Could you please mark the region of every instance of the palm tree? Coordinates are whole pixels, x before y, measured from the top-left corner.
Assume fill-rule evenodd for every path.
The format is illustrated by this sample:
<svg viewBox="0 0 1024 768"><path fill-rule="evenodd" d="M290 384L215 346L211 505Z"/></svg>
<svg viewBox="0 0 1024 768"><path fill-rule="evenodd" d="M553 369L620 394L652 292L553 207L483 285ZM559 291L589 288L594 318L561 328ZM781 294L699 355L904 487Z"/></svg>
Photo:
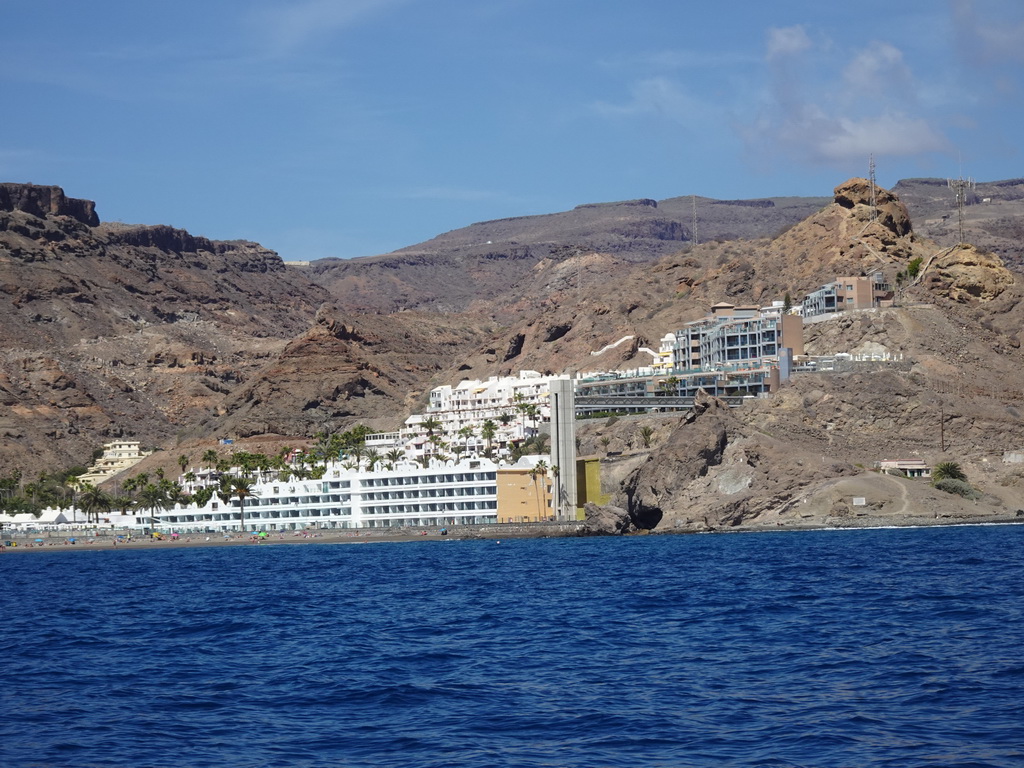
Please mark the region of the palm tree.
<svg viewBox="0 0 1024 768"><path fill-rule="evenodd" d="M101 510L109 513L113 505L113 501L109 494L97 488L92 483L85 483L82 487L82 491L78 497L78 502L86 517L87 523L90 516L94 517L93 522L98 524Z"/></svg>
<svg viewBox="0 0 1024 768"><path fill-rule="evenodd" d="M149 510L151 527L155 527L157 522L157 512L165 510L169 508L169 501L166 493L164 489L151 483L144 486L140 494L138 503L141 508L145 510Z"/></svg>
<svg viewBox="0 0 1024 768"><path fill-rule="evenodd" d="M122 515L127 515L129 509L132 507L134 500L131 496L125 493L125 494L116 495L111 497L111 508L119 510Z"/></svg>
<svg viewBox="0 0 1024 768"><path fill-rule="evenodd" d="M432 437L435 431L441 428L442 424L435 416L431 416L423 420L421 426L427 433L428 437Z"/></svg>
<svg viewBox="0 0 1024 768"><path fill-rule="evenodd" d="M367 455L367 450L363 444L357 444L350 447L348 451L348 456L352 458L356 462L357 466L362 463L363 458Z"/></svg>
<svg viewBox="0 0 1024 768"><path fill-rule="evenodd" d="M533 424L532 430L535 434L537 431L537 425L540 412L539 406L533 403L526 405L523 411L525 417L531 420Z"/></svg>
<svg viewBox="0 0 1024 768"><path fill-rule="evenodd" d="M368 449L365 454L365 458L367 463L367 467L370 472L374 471L378 462L381 460L381 454L375 449Z"/></svg>
<svg viewBox="0 0 1024 768"><path fill-rule="evenodd" d="M124 494L131 497L138 488L138 480L134 477L129 477L122 482L121 487Z"/></svg>
<svg viewBox="0 0 1024 768"><path fill-rule="evenodd" d="M638 434L645 448L650 448L651 438L653 437L654 431L653 426L645 425L639 429Z"/></svg>
<svg viewBox="0 0 1024 768"><path fill-rule="evenodd" d="M257 453L256 455L255 465L258 475L258 479L261 481L265 481L267 473L268 473L271 467L273 459L265 454L263 453Z"/></svg>
<svg viewBox="0 0 1024 768"><path fill-rule="evenodd" d="M168 482L163 488L169 504L174 505L188 503L188 497L185 493L181 485L176 482Z"/></svg>
<svg viewBox="0 0 1024 768"><path fill-rule="evenodd" d="M201 460L204 465L210 468L215 468L218 462L219 457L217 451L211 448L205 451L202 456Z"/></svg>
<svg viewBox="0 0 1024 768"><path fill-rule="evenodd" d="M481 436L485 441L485 455L490 456L492 449L492 443L497 431L497 427L494 421L490 419L484 421L481 427Z"/></svg>
<svg viewBox="0 0 1024 768"><path fill-rule="evenodd" d="M181 473L184 474L187 468L189 462L189 458L186 454L181 454L177 459L177 463L181 469Z"/></svg>
<svg viewBox="0 0 1024 768"><path fill-rule="evenodd" d="M544 502L543 487L538 482L538 477L547 477L548 464L543 460L539 460L530 471L530 475L535 485L538 502L538 520L543 519L544 515Z"/></svg>
<svg viewBox="0 0 1024 768"><path fill-rule="evenodd" d="M680 380L677 376L672 376L659 382L658 387L659 393L663 396L667 396L676 395L680 381Z"/></svg>
<svg viewBox="0 0 1024 768"><path fill-rule="evenodd" d="M239 500L240 526L240 531L245 532L245 515L244 511L246 498L254 497L258 495L255 490L252 481L244 477L240 477L231 479L229 496L236 496Z"/></svg>
<svg viewBox="0 0 1024 768"><path fill-rule="evenodd" d="M960 464L956 462L949 461L936 464L932 471L932 482L934 484L946 479L950 479L962 481L966 481L967 478Z"/></svg>
<svg viewBox="0 0 1024 768"><path fill-rule="evenodd" d="M393 448L386 453L384 457L389 469L394 469L397 464L406 456L401 449Z"/></svg>

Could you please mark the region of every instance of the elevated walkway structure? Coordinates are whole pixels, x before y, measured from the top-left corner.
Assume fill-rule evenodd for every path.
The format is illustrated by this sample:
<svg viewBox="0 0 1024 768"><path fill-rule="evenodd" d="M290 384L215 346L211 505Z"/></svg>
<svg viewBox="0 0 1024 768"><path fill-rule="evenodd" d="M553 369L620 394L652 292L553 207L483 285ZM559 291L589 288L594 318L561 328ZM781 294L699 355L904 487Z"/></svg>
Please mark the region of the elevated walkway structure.
<svg viewBox="0 0 1024 768"><path fill-rule="evenodd" d="M607 411L638 413L657 411L671 411L688 410L692 408L695 400L694 396L614 396L577 395L575 399L576 412L578 416ZM740 407L750 397L724 396L718 398L731 407Z"/></svg>

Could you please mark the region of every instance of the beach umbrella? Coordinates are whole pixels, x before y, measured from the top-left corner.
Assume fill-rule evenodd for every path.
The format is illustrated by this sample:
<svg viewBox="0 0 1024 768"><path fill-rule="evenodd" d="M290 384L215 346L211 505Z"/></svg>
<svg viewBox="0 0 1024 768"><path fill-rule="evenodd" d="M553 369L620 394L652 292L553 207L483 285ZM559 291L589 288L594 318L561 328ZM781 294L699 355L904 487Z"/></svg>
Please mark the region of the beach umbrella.
<svg viewBox="0 0 1024 768"><path fill-rule="evenodd" d="M38 542L42 542L45 540L41 538L37 538L33 541Z"/></svg>

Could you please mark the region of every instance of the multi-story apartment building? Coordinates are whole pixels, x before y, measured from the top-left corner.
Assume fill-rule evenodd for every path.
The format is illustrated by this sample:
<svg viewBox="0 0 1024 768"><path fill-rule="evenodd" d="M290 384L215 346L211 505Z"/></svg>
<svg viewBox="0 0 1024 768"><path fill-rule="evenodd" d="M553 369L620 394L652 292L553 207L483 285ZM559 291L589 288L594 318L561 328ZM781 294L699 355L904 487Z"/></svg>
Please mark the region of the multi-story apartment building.
<svg viewBox="0 0 1024 768"><path fill-rule="evenodd" d="M405 460L390 470L347 469L339 463L329 463L322 478L315 480L289 480L267 479L255 482L244 509L245 530L266 531L302 530L308 528L368 528L496 523L497 519L497 463L480 458L458 461L431 461L426 468L415 462ZM181 531L240 530L242 511L238 498L225 501L215 494L204 506L184 505L158 514L158 528Z"/></svg>
<svg viewBox="0 0 1024 768"><path fill-rule="evenodd" d="M764 308L719 303L713 306L709 316L687 324L674 334L673 369L683 372L724 370L744 366L778 363L781 348L790 348L793 355L803 355L802 318L796 315L782 313L782 305Z"/></svg>
<svg viewBox="0 0 1024 768"><path fill-rule="evenodd" d="M891 286L885 282L884 275L880 272L869 276L847 277L838 277L832 282L807 295L802 302L802 315L806 318L854 309L866 309L890 305L894 296Z"/></svg>
<svg viewBox="0 0 1024 768"><path fill-rule="evenodd" d="M95 485L104 481L116 474L137 464L151 452L141 451L141 443L134 441L115 441L103 445L103 454L84 474L78 477L77 482L81 484L89 483Z"/></svg>
<svg viewBox="0 0 1024 768"><path fill-rule="evenodd" d="M380 451L398 447L408 458L418 459L437 454L481 455L490 448L495 456L508 455L508 444L537 434L540 423L549 421L551 416L550 388L553 381L569 377L543 375L535 371L524 370L514 377L491 377L485 381L465 380L455 385L440 386L430 392L427 411L409 417L401 431L369 435L365 446ZM487 437L482 430L483 424L490 421L495 433Z"/></svg>
<svg viewBox="0 0 1024 768"><path fill-rule="evenodd" d="M736 396L755 395L772 390L787 377L791 357L804 354L801 316L783 312L783 302L777 302L770 307L740 306L724 303L714 305L707 317L686 324L681 330L663 336L656 362L649 371L587 375L577 381L576 395L604 397L649 397L663 395L691 397L701 390L716 396ZM637 405L632 408L643 410L646 406Z"/></svg>

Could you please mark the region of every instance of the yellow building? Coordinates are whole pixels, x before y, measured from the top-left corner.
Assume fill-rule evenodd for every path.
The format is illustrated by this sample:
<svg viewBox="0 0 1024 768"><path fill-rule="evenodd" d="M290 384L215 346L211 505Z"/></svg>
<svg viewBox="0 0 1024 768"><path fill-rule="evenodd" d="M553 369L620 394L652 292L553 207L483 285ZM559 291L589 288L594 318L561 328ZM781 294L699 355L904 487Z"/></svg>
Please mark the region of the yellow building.
<svg viewBox="0 0 1024 768"><path fill-rule="evenodd" d="M122 440L104 444L102 455L85 473L77 478L77 483L82 486L86 483L97 485L123 471L136 465L153 452L141 450L141 444L136 441L126 441Z"/></svg>
<svg viewBox="0 0 1024 768"><path fill-rule="evenodd" d="M600 462L599 456L578 458L577 463L577 491L578 495L576 508L578 521L584 519L584 508L587 501L599 505L607 504L611 499L611 494L605 493L601 491Z"/></svg>
<svg viewBox="0 0 1024 768"><path fill-rule="evenodd" d="M552 486L554 479L551 468L537 462L543 457L525 457L518 466L497 469L497 511L499 523L523 523L554 520L555 516L552 507ZM601 491L600 459L595 456L578 459L576 464L577 498L573 505L576 520L584 520L584 506L588 501L599 505L609 503L611 495Z"/></svg>
<svg viewBox="0 0 1024 768"><path fill-rule="evenodd" d="M544 464L538 466L538 461L524 462L530 459L540 460L542 457L525 457L516 466L497 469L497 511L499 523L523 523L553 520L551 485L552 479L549 468Z"/></svg>

